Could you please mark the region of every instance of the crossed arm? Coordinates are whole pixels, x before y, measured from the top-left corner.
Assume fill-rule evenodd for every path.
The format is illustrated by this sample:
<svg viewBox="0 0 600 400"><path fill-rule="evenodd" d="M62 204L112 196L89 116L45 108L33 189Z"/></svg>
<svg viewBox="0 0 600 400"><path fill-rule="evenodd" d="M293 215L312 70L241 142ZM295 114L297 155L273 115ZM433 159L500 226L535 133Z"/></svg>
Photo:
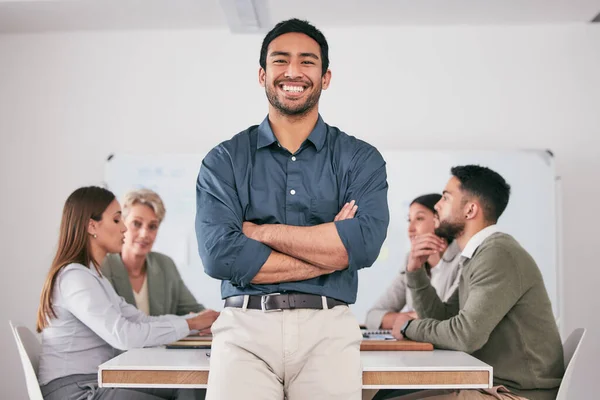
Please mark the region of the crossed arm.
<svg viewBox="0 0 600 400"><path fill-rule="evenodd" d="M370 168L358 168L348 173L349 184L345 194L346 200L354 199L361 205L362 213L357 213L358 205L349 200L332 222L308 227L281 225L257 225L243 221L244 212L237 190L231 157L226 148L216 147L204 160L198 177L196 189L197 199L196 230L199 251L206 273L213 278L230 281L232 285L243 287L251 283L264 284L305 280L348 268L354 270L369 266L374 262L385 239L389 217L387 205L387 185L384 160L376 150L364 153L363 158L370 162ZM358 162L365 163L363 159L357 156Z"/></svg>
<svg viewBox="0 0 600 400"><path fill-rule="evenodd" d="M243 232L247 237L258 241L273 249L267 260L253 279L252 283L263 284L304 280L332 273L348 267L348 255L333 222L307 227L273 224L257 225L250 222L243 222ZM334 220L335 221L353 218L356 213L358 207L354 201L345 204Z"/></svg>

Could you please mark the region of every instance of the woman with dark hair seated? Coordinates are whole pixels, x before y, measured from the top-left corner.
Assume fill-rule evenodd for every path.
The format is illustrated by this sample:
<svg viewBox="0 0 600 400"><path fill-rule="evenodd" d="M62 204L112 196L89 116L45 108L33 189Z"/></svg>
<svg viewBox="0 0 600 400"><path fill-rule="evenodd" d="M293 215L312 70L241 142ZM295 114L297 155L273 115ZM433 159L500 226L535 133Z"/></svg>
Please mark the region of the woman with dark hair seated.
<svg viewBox="0 0 600 400"><path fill-rule="evenodd" d="M367 312L366 323L367 329L373 330L378 329L392 329L395 320L402 313L410 313L415 318L410 292L406 285L405 266L403 265L399 273L388 288L381 296L372 308ZM425 268L431 280L432 285L442 300L446 300L457 289L460 276L459 269L459 248L452 238L444 237L447 244L446 249L430 256L425 264ZM434 206L440 200L441 195L434 193L420 196L412 201L409 208L408 227L408 235L411 242L420 235L435 232L439 222Z"/></svg>
<svg viewBox="0 0 600 400"><path fill-rule="evenodd" d="M122 221L120 205L110 191L97 187L84 187L73 192L64 205L57 250L42 290L37 319L37 329L42 335L42 350L40 356L38 378L44 399L49 400L79 399L92 400L119 400L123 399L143 400L172 399L178 397L178 391L169 389L107 388L98 388L97 379L98 366L116 356L123 350L168 344L187 336L191 330L202 330L210 327L219 314L213 311L205 311L195 316L187 318L173 315L150 317L126 302L115 291L110 283L100 272L100 266L108 253L119 253L122 247L126 228Z"/></svg>

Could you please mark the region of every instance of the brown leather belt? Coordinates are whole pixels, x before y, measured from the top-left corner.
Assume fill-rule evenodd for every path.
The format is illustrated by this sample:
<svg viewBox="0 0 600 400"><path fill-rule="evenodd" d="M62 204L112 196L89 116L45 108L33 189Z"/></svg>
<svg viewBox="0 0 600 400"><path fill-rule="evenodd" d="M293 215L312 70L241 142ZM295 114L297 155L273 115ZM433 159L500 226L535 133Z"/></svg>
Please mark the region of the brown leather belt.
<svg viewBox="0 0 600 400"><path fill-rule="evenodd" d="M292 309L323 309L323 305L322 296L310 294L296 293L288 293L278 294L260 295L249 295L249 300L247 306L248 309L255 309L265 311L278 311ZM244 300L244 295L230 297L225 299L225 307L243 308ZM326 299L327 307L330 308L341 305L347 306L347 303L327 297Z"/></svg>

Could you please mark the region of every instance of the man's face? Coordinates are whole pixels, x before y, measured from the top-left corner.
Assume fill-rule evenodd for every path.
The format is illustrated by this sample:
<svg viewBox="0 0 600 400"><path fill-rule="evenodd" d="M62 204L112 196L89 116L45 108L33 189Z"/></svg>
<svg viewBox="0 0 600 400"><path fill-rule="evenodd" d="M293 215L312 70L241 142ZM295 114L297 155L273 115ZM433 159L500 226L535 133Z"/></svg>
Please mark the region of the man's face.
<svg viewBox="0 0 600 400"><path fill-rule="evenodd" d="M465 213L465 201L463 193L460 188L460 182L456 177L452 177L448 182L443 192L443 196L435 206L437 212L439 217L439 227L434 231L440 236L450 238L455 238L461 236L464 231L466 222Z"/></svg>
<svg viewBox="0 0 600 400"><path fill-rule="evenodd" d="M299 33L287 33L276 38L269 44L266 61L266 70L261 68L259 72L259 82L265 89L267 97L271 105L284 115L295 116L303 115L310 111L317 105L322 90L328 89L331 74L329 70L322 76L322 64L320 48L317 42L306 35Z"/></svg>

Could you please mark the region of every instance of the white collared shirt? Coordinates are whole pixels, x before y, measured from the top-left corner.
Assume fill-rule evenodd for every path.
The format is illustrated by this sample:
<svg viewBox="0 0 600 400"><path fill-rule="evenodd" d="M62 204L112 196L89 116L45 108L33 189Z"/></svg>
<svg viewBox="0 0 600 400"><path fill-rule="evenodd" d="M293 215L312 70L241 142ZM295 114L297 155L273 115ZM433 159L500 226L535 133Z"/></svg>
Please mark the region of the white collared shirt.
<svg viewBox="0 0 600 400"><path fill-rule="evenodd" d="M488 226L475 234L471 238L467 243L460 256L470 259L479 246L490 236L495 233L500 232L496 224Z"/></svg>
<svg viewBox="0 0 600 400"><path fill-rule="evenodd" d="M58 273L52 294L53 306L57 318L49 318L49 324L42 332L42 348L40 356L38 378L40 385L44 385L55 379L74 374L88 374L97 373L98 366L119 354L120 350L161 345L176 341L189 334L189 329L184 317L170 315L151 317L146 315L120 297L106 278L96 272L94 267L88 268L80 264L73 263L65 267Z"/></svg>

